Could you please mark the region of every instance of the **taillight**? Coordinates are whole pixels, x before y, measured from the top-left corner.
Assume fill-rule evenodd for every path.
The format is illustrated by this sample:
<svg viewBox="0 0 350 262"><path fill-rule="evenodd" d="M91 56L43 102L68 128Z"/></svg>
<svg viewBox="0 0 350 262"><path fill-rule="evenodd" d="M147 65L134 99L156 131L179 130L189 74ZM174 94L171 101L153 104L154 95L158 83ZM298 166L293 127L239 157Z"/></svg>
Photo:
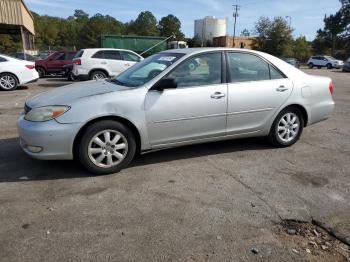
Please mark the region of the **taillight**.
<svg viewBox="0 0 350 262"><path fill-rule="evenodd" d="M75 59L77 60L73 60L73 64L80 65L81 65L81 59Z"/></svg>
<svg viewBox="0 0 350 262"><path fill-rule="evenodd" d="M329 85L329 90L332 96L333 92L333 85L332 80Z"/></svg>
<svg viewBox="0 0 350 262"><path fill-rule="evenodd" d="M29 69L34 69L36 67L33 65L24 65Z"/></svg>

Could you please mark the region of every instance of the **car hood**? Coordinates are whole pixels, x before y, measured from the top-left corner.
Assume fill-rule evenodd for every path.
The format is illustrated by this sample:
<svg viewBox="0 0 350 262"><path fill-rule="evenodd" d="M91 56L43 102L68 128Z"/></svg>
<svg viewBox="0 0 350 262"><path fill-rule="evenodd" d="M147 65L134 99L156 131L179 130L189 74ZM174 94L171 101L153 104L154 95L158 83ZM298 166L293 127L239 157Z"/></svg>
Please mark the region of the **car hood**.
<svg viewBox="0 0 350 262"><path fill-rule="evenodd" d="M35 96L30 99L25 103L31 108L46 106L51 105L69 105L76 101L76 100L90 96L101 95L107 93L125 90L130 89L127 87L123 87L107 81L103 80L96 81L95 79L91 81L83 82L64 86L55 89Z"/></svg>

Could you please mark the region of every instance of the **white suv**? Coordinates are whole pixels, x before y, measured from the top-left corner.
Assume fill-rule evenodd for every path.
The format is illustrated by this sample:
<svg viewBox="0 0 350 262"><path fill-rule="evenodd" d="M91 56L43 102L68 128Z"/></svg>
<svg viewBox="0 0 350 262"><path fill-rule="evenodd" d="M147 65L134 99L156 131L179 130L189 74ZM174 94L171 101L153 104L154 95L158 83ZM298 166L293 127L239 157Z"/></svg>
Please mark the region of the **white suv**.
<svg viewBox="0 0 350 262"><path fill-rule="evenodd" d="M103 48L94 48L92 49L83 49L78 52L75 56L73 60L73 68L72 72L78 79L83 80L102 79L104 78L116 76L144 58L132 51L128 50L119 49Z"/></svg>
<svg viewBox="0 0 350 262"><path fill-rule="evenodd" d="M314 56L310 57L307 63L308 67L311 68L316 67L320 68L323 67L327 67L327 69L337 68L339 69L340 67L341 69L344 64L344 62L340 60L338 60L330 56Z"/></svg>

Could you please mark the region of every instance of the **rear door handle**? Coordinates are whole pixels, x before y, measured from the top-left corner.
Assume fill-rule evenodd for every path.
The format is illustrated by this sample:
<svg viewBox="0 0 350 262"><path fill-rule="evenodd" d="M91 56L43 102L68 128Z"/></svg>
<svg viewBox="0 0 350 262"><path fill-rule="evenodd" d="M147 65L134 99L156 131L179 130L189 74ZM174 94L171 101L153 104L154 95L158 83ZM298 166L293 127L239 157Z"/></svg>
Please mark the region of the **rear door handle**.
<svg viewBox="0 0 350 262"><path fill-rule="evenodd" d="M128 63L126 63L125 66L130 66L130 64Z"/></svg>
<svg viewBox="0 0 350 262"><path fill-rule="evenodd" d="M219 92L215 92L215 93L211 95L211 98L216 99L220 99L226 96L224 93Z"/></svg>
<svg viewBox="0 0 350 262"><path fill-rule="evenodd" d="M288 89L288 88L282 85L280 86L276 89L276 91L281 92L287 91Z"/></svg>

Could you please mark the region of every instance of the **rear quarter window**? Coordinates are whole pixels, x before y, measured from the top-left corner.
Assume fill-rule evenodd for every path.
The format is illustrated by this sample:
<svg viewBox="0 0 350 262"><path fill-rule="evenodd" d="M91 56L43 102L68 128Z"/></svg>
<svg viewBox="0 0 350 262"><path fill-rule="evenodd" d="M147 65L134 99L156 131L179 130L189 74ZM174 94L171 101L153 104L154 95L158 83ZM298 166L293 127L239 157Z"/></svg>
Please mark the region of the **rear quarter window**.
<svg viewBox="0 0 350 262"><path fill-rule="evenodd" d="M79 58L83 56L84 52L84 50L80 50L75 54L74 58Z"/></svg>
<svg viewBox="0 0 350 262"><path fill-rule="evenodd" d="M3 57L0 56L0 62L6 62L7 60Z"/></svg>

